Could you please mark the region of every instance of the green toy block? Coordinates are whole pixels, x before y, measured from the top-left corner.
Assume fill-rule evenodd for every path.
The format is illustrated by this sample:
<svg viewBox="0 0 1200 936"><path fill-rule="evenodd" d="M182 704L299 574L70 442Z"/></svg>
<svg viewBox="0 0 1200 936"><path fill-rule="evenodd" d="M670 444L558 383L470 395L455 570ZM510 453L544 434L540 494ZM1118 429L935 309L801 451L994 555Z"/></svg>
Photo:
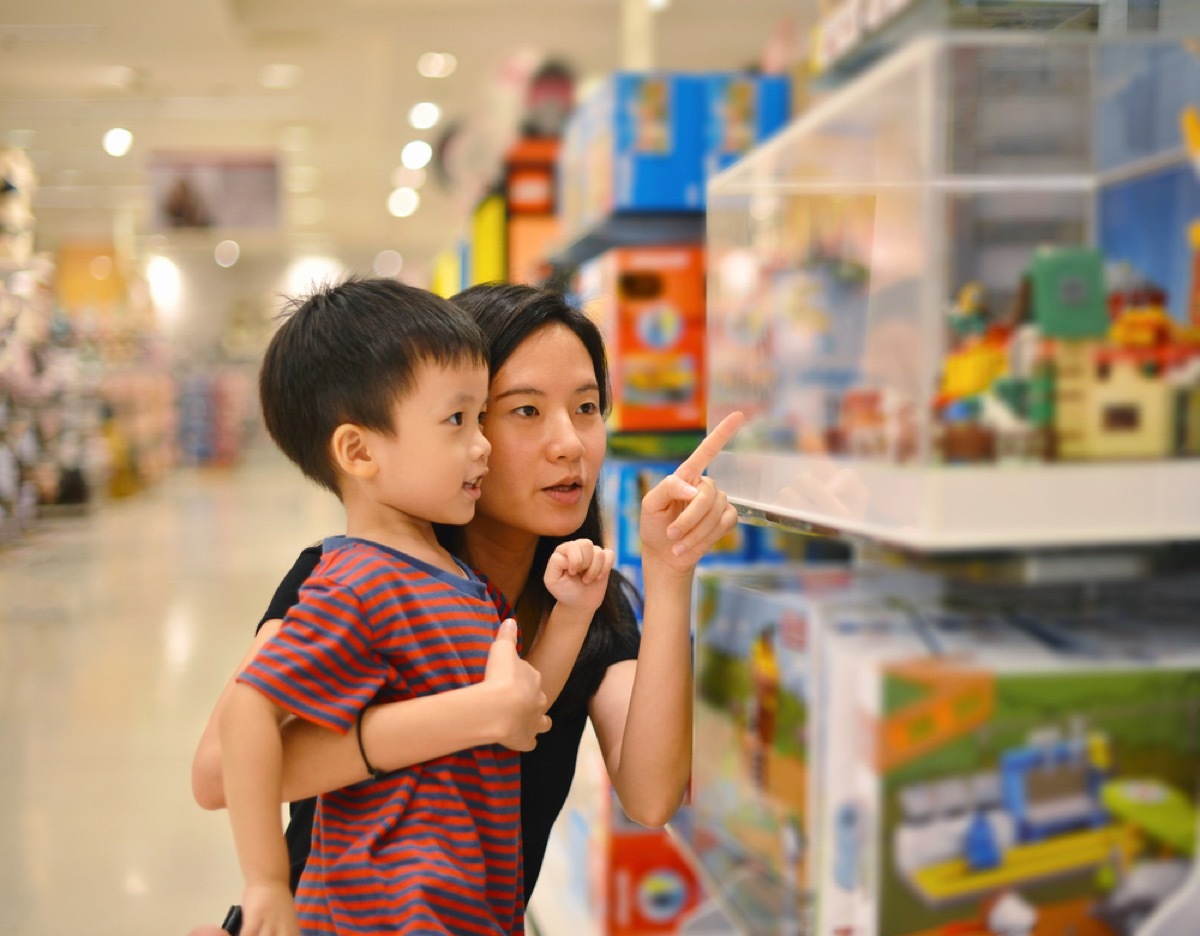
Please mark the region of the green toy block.
<svg viewBox="0 0 1200 936"><path fill-rule="evenodd" d="M1104 260L1102 254L1093 248L1075 247L1040 248L1034 255L1029 273L1032 284L1034 319L1044 337L1074 339L1101 338L1108 332L1109 324L1104 274Z"/></svg>

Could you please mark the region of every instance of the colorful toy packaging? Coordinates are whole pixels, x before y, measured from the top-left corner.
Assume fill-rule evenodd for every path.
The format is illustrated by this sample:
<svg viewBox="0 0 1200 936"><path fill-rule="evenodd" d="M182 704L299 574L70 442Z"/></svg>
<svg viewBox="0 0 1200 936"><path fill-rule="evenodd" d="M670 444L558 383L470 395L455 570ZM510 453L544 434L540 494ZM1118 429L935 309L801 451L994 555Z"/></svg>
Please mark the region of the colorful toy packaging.
<svg viewBox="0 0 1200 936"><path fill-rule="evenodd" d="M704 168L706 178L726 168L755 146L762 142L786 124L790 115L791 91L789 78L782 75L757 75L734 73L716 73L705 77L707 111Z"/></svg>
<svg viewBox="0 0 1200 936"><path fill-rule="evenodd" d="M613 406L608 423L614 431L667 431L704 429L705 409L705 268L703 247L684 245L612 249L584 266L579 272L579 290L589 315L597 322L605 337L613 383Z"/></svg>
<svg viewBox="0 0 1200 936"><path fill-rule="evenodd" d="M1079 933L1100 936L1164 936L1146 922L1188 876L1195 848L1197 783L1200 779L1200 636L1189 637L1181 627L1159 625L1165 614L1102 610L1068 620L1020 599L1010 607L977 610L944 600L894 601L879 595L870 606L832 612L820 632L824 722L838 728L829 732L818 769L824 797L819 848L817 932L823 936L925 936L929 934ZM1131 658L1129 634L1120 635L1118 621L1141 637L1138 658Z"/></svg>

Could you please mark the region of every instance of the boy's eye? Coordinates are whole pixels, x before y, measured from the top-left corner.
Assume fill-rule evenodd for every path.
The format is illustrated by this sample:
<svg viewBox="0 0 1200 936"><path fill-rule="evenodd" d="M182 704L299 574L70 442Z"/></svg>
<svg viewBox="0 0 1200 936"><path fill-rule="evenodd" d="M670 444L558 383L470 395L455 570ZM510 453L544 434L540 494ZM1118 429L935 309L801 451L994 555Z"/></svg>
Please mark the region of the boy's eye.
<svg viewBox="0 0 1200 936"><path fill-rule="evenodd" d="M478 415L478 421L481 425L484 422L487 412L485 411L480 411Z"/></svg>
<svg viewBox="0 0 1200 936"><path fill-rule="evenodd" d="M455 412L448 420L452 425L457 426L463 425L464 419L464 414L461 412Z"/></svg>

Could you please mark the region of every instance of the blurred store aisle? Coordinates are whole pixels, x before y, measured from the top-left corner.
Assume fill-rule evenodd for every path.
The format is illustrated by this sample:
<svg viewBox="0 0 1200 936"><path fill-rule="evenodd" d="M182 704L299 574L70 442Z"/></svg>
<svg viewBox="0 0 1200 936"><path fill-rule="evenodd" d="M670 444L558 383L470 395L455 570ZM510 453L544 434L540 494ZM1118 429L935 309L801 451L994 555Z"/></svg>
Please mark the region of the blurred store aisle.
<svg viewBox="0 0 1200 936"><path fill-rule="evenodd" d="M219 918L240 889L234 851L224 814L205 813L190 799L190 756L211 704L245 648L278 580L304 544L341 528L341 508L274 453L263 449L232 471L179 469L156 488L123 502L105 504L89 517L44 523L27 543L0 550L0 932L7 936L182 936L193 924Z"/></svg>

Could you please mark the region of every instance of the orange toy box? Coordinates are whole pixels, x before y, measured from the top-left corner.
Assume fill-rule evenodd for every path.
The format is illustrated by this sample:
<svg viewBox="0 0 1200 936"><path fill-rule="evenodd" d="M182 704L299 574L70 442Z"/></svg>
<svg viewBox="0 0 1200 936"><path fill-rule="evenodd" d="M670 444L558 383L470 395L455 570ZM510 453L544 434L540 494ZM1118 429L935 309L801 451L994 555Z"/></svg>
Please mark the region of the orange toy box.
<svg viewBox="0 0 1200 936"><path fill-rule="evenodd" d="M655 431L702 430L705 426L705 264L703 247L695 245L613 248L581 267L578 286L585 308L603 331L610 360L614 401L609 423L613 431Z"/></svg>

